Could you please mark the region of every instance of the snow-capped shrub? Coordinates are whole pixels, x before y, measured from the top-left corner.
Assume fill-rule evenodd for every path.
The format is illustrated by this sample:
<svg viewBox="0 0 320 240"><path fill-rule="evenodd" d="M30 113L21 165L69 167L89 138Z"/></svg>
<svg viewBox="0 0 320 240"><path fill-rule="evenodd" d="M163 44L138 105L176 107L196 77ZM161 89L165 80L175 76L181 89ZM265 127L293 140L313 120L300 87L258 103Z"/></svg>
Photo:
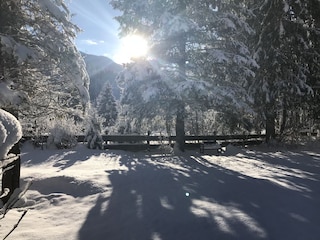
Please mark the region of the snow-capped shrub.
<svg viewBox="0 0 320 240"><path fill-rule="evenodd" d="M89 115L88 115L86 120L87 122L87 130L85 138L85 140L87 143L87 147L91 149L95 149L97 148L102 149L103 147L104 142L101 135L102 131L102 121L101 117L99 117L95 109L93 108L92 107L89 111Z"/></svg>
<svg viewBox="0 0 320 240"><path fill-rule="evenodd" d="M97 148L102 149L103 147L103 142L104 142L102 138L100 133L95 130L95 128L90 128L86 135L87 147L91 149L95 149Z"/></svg>
<svg viewBox="0 0 320 240"><path fill-rule="evenodd" d="M62 119L56 122L55 122L53 126L49 129L49 134L47 142L48 146L54 146L58 148L59 149L71 148L76 146L77 144L76 131L77 133L77 126L66 119Z"/></svg>

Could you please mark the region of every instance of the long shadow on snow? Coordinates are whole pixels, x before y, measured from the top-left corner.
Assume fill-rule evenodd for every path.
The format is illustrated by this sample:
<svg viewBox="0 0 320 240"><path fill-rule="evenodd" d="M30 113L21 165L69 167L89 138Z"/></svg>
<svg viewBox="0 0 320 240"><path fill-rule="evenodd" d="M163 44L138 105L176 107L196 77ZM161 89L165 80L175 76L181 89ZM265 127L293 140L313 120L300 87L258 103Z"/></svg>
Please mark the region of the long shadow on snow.
<svg viewBox="0 0 320 240"><path fill-rule="evenodd" d="M270 163L281 165L292 168L296 168L313 173L319 174L320 168L320 153L319 149L315 149L312 151L307 150L307 149L302 147L298 147L294 149L290 148L291 149L269 149L265 147L261 149L259 147L254 151L246 153L253 158L262 159L266 160Z"/></svg>
<svg viewBox="0 0 320 240"><path fill-rule="evenodd" d="M140 154L134 157L123 156L120 161L130 170L126 171L114 171L108 172L113 189L110 198L105 198L101 195L97 200L96 204L89 212L87 218L79 232L79 239L143 240L148 239L175 240L182 239L186 240L229 239L314 239L320 234L320 230L315 224L320 221L320 213L314 199L306 198L299 192L283 188L269 181L254 179L209 163L199 155L193 156L165 157L151 157Z"/></svg>
<svg viewBox="0 0 320 240"><path fill-rule="evenodd" d="M261 163L259 167L268 169L268 166L272 166L273 172L269 175L276 180L283 183L289 187L293 188L297 188L307 197L310 195L317 195L316 199L319 200L320 196L320 191L319 187L320 183L320 153L318 153L307 151L296 150L294 151L279 151L273 152L263 151L247 151L242 158L244 162L249 158L257 161Z"/></svg>
<svg viewBox="0 0 320 240"><path fill-rule="evenodd" d="M306 239L315 240L319 238L320 234L320 230L317 224L320 220L320 210L318 206L320 201L319 182L320 184L319 174L315 174L306 172L305 176L299 174L295 176L291 174L291 169L283 161L279 171L284 172L278 176L274 175L275 182L269 180L252 178L211 163L204 159L198 156L198 161L207 166L210 164L214 167L228 174L236 174L241 180L235 182L233 178L226 179L231 182L224 182L231 191L233 196L221 201L232 201L240 209L252 217L265 231L266 235L266 239ZM286 182L289 186L282 186L276 182ZM304 186L304 188L299 188L295 189L291 186ZM241 236L238 239L248 239ZM295 170L299 171L299 167ZM284 173L288 170L288 174ZM228 159L223 160L228 161Z"/></svg>

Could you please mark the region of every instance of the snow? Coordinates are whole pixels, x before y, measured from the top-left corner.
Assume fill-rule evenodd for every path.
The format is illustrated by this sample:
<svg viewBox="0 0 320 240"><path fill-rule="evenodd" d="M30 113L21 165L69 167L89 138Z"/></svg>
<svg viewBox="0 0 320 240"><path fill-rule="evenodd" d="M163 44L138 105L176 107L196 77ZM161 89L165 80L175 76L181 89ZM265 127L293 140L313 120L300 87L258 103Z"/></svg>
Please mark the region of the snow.
<svg viewBox="0 0 320 240"><path fill-rule="evenodd" d="M284 0L283 2L284 6L283 10L286 14L289 10L290 8L290 6L287 1Z"/></svg>
<svg viewBox="0 0 320 240"><path fill-rule="evenodd" d="M159 37L163 35L166 36L173 36L179 34L188 32L192 29L196 28L196 23L195 23L189 18L182 13L177 15L167 12L164 12L160 18L161 26L167 30L165 31L161 31L157 34L159 34L158 38Z"/></svg>
<svg viewBox="0 0 320 240"><path fill-rule="evenodd" d="M54 16L55 19L62 20L68 19L68 12L65 12L66 9L64 4L60 1L44 0L40 0L42 1L38 1L39 6L40 6L43 11L50 11L48 12ZM63 6L63 10L60 9L59 6Z"/></svg>
<svg viewBox="0 0 320 240"><path fill-rule="evenodd" d="M86 239L125 239L147 239L156 240L179 239L292 239L318 239L320 232L318 225L320 221L319 203L320 199L320 158L319 143L313 146L290 149L282 149L263 147L241 148L228 146L226 152L220 155L208 154L202 155L195 151L191 151L175 156L168 155L159 151L143 152L135 152L103 150L90 150L80 143L76 148L67 150L35 149L31 144L25 143L22 149L22 165L21 174L22 184L32 179L33 183L26 195L27 199L25 207L12 209L1 222L0 237L5 236L21 216L25 208L29 209L17 228L8 239L23 240L44 239L48 240L63 239L77 240Z"/></svg>
<svg viewBox="0 0 320 240"><path fill-rule="evenodd" d="M234 23L230 18L224 17L225 18L221 18L221 21L220 19L222 25L226 27L225 28L232 30L236 30L237 29L235 24Z"/></svg>
<svg viewBox="0 0 320 240"><path fill-rule="evenodd" d="M13 145L19 141L22 136L22 131L21 126L19 122L13 115L8 112L1 109L0 110L0 159L1 167L5 165L3 160L7 158L7 155L10 150L13 146Z"/></svg>
<svg viewBox="0 0 320 240"><path fill-rule="evenodd" d="M212 50L210 54L211 54L211 55L217 63L227 63L229 62L229 58L226 56L224 51L216 49Z"/></svg>
<svg viewBox="0 0 320 240"><path fill-rule="evenodd" d="M7 81L4 81L0 82L0 106L5 106L16 105L20 104L23 97L21 92L14 91L10 86L12 83Z"/></svg>
<svg viewBox="0 0 320 240"><path fill-rule="evenodd" d="M20 65L28 59L36 59L36 55L34 51L26 46L15 41L12 37L3 35L0 35L0 41L2 45L2 49L1 50L9 54L11 54L17 59L17 63Z"/></svg>

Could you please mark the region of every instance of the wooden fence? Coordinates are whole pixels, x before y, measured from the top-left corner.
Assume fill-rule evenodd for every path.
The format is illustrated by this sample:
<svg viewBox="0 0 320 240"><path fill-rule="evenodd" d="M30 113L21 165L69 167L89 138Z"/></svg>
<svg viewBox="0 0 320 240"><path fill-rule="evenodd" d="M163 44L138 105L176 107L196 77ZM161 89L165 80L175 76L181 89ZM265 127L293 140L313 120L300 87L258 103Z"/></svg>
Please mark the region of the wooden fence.
<svg viewBox="0 0 320 240"><path fill-rule="evenodd" d="M173 145L176 139L176 136L170 136L136 135L103 135L102 137L105 142L105 147L108 149L115 149L136 150L140 150L156 148L163 145ZM213 135L191 136L185 135L186 149L199 149L201 143L206 142L211 142L215 141L223 145L227 145L229 144L245 146L246 145L256 145L260 144L265 141L265 135L259 134L250 134L246 135ZM84 136L78 136L78 141L82 142L86 141Z"/></svg>
<svg viewBox="0 0 320 240"><path fill-rule="evenodd" d="M175 136L134 135L133 135L103 135L102 137L105 142L105 149L113 149L130 150L137 151L157 148L164 145L169 145L173 146L176 139ZM185 136L185 145L186 149L199 149L201 144L205 142L213 142L215 141L224 146L229 144L241 146L250 145L256 145L260 144L265 141L265 135L257 134L244 134L242 135L212 135L190 136L189 135ZM38 137L37 141L41 146L47 142L47 136ZM76 136L78 142L87 142L84 135ZM34 137L26 136L22 139L27 140L34 139Z"/></svg>

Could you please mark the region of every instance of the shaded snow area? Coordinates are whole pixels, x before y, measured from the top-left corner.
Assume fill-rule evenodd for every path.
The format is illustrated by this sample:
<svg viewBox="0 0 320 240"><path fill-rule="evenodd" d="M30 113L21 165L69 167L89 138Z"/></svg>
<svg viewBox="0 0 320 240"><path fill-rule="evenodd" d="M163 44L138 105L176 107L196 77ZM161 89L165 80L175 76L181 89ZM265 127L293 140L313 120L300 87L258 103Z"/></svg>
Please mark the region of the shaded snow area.
<svg viewBox="0 0 320 240"><path fill-rule="evenodd" d="M200 155L197 151L190 151L178 156L171 156L158 152L137 152L89 150L82 145L70 150L35 149L30 145L25 144L22 150L22 167L21 172L22 184L33 179L33 184L27 194L27 200L25 204L29 210L17 228L8 239L23 240L35 240L39 239L54 240L59 239L76 240L164 240L263 239L320 240L320 148L301 148L293 150L277 150L268 148L242 149L229 146L224 154L219 155L211 154ZM17 208L10 211L1 222L0 233L1 238L9 231L21 216L22 209Z"/></svg>

